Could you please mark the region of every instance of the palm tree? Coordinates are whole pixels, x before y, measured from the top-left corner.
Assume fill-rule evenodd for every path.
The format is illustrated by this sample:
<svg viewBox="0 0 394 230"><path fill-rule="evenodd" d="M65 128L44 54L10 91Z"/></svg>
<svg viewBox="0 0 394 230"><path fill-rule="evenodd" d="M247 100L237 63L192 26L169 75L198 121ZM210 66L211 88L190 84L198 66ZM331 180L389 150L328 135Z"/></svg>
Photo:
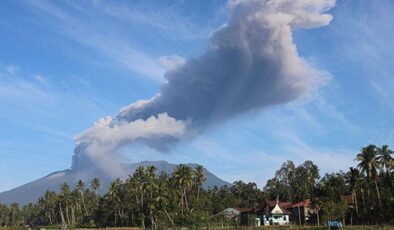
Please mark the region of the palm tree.
<svg viewBox="0 0 394 230"><path fill-rule="evenodd" d="M206 179L205 172L204 173L204 168L200 165L199 165L195 168L194 175L195 176L194 178L195 184L197 188L197 202L199 201L200 191L201 188L203 183Z"/></svg>
<svg viewBox="0 0 394 230"><path fill-rule="evenodd" d="M93 205L90 210L92 214L95 211L99 204L99 200L98 191L99 190L101 186L100 179L96 177L90 182L90 186L92 189L94 193L94 200Z"/></svg>
<svg viewBox="0 0 394 230"><path fill-rule="evenodd" d="M87 210L84 198L85 183L81 180L80 179L77 183L76 188L79 193L80 193L82 202L84 209L86 217L87 216L89 215Z"/></svg>
<svg viewBox="0 0 394 230"><path fill-rule="evenodd" d="M99 178L94 178L91 182L90 186L96 194L97 196L97 192L101 185L100 182Z"/></svg>
<svg viewBox="0 0 394 230"><path fill-rule="evenodd" d="M144 167L140 166L134 171L133 175L128 177L127 183L131 188L134 193L136 204L139 210L138 215L139 213L139 217L141 224L141 228L145 230L145 221L144 206L145 202L146 184L146 176Z"/></svg>
<svg viewBox="0 0 394 230"><path fill-rule="evenodd" d="M172 194L170 189L169 178L168 174L165 172L163 170L158 178L158 193L156 199L156 201L158 205L158 209L162 211L171 223L171 226L174 226L175 224L172 217L171 216L167 210L172 207L170 207L171 194Z"/></svg>
<svg viewBox="0 0 394 230"><path fill-rule="evenodd" d="M90 186L94 192L96 200L96 205L98 202L98 191L101 185L100 182L99 178L94 178L91 182Z"/></svg>
<svg viewBox="0 0 394 230"><path fill-rule="evenodd" d="M376 152L377 147L374 145L369 145L369 146L362 148L360 153L358 154L357 155L356 159L361 162L358 164L358 168L363 172L366 173L367 177L368 178L374 182L378 198L379 204L381 207L381 202L379 190L377 182L378 176L378 170L380 167L379 162L378 162L376 157L377 151Z"/></svg>
<svg viewBox="0 0 394 230"><path fill-rule="evenodd" d="M356 189L358 184L359 179L359 172L356 168L350 167L348 175L348 181L351 187L352 191L352 196L354 193L354 199L356 211L357 216L358 214L358 208L357 197L357 193Z"/></svg>
<svg viewBox="0 0 394 230"><path fill-rule="evenodd" d="M10 205L10 209L12 214L12 224L16 226L17 226L17 224L15 220L17 215L17 213L19 210L19 204L17 203L13 203Z"/></svg>
<svg viewBox="0 0 394 230"><path fill-rule="evenodd" d="M122 183L120 179L118 177L117 179L113 181L110 185L108 189L107 196L108 194L107 198L110 203L113 204L114 211L114 215L115 227L117 227L117 218L121 201L120 192L120 187ZM122 217L120 216L119 216L120 218Z"/></svg>
<svg viewBox="0 0 394 230"><path fill-rule="evenodd" d="M157 178L155 173L156 169L156 167L152 166L148 166L145 171L146 184L147 202L147 210L149 210L149 215L152 229L157 229L157 203L156 201L158 197L159 187Z"/></svg>
<svg viewBox="0 0 394 230"><path fill-rule="evenodd" d="M67 183L63 183L60 187L59 201L59 205L60 213L63 214L62 203L65 207L65 212L68 226L71 222L70 221L69 207L70 201L70 188L68 184ZM63 215L61 215L63 219L64 219ZM64 221L62 220L62 221L63 223Z"/></svg>
<svg viewBox="0 0 394 230"><path fill-rule="evenodd" d="M52 225L55 217L56 201L56 193L51 191L49 191L47 190L43 196L39 199L39 203L44 211L44 215L47 219L48 217L49 224ZM1 220L0 222L1 224Z"/></svg>
<svg viewBox="0 0 394 230"><path fill-rule="evenodd" d="M192 171L190 167L186 165L182 164L180 164L174 169L173 176L175 180L176 185L178 186L181 192L180 202L181 206L181 210L183 214L184 209L189 210L188 203L187 195L187 191L189 190L192 185Z"/></svg>
<svg viewBox="0 0 394 230"><path fill-rule="evenodd" d="M384 145L380 148L377 148L377 153L378 157L376 158L382 169L385 169L387 175L390 176L390 170L393 166L394 164L394 160L391 155L392 154L394 153L389 147L388 145Z"/></svg>

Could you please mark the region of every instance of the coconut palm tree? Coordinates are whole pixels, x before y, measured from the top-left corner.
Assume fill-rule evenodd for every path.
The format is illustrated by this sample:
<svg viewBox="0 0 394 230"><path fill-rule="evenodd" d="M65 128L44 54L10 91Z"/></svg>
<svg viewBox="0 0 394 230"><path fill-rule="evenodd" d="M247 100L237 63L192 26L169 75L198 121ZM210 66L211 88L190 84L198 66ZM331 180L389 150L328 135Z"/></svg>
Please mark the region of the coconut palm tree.
<svg viewBox="0 0 394 230"><path fill-rule="evenodd" d="M156 167L152 166L148 166L145 171L146 185L147 207L147 211L148 211L152 229L157 229L157 204L156 200L158 196L159 188L158 181L155 173L156 169Z"/></svg>
<svg viewBox="0 0 394 230"><path fill-rule="evenodd" d="M145 230L145 223L144 204L147 202L145 201L146 195L146 175L144 167L140 166L134 171L133 176L129 176L128 180L127 181L128 186L130 186L132 191L133 191L135 197L136 205L138 208L139 219L141 223L141 228Z"/></svg>
<svg viewBox="0 0 394 230"><path fill-rule="evenodd" d="M354 197L355 206L356 210L356 214L358 215L358 209L357 196L357 192L358 182L360 179L359 170L355 169L357 168L350 167L348 174L348 182L350 185L352 190L352 194Z"/></svg>
<svg viewBox="0 0 394 230"><path fill-rule="evenodd" d="M76 188L77 190L80 194L82 202L84 209L86 217L87 216L89 215L86 207L84 196L85 187L85 183L81 180L80 179L77 183Z"/></svg>
<svg viewBox="0 0 394 230"><path fill-rule="evenodd" d="M62 218L62 222L64 223L64 220L63 211L65 211L67 223L69 226L71 223L70 219L69 206L71 201L71 197L70 188L68 184L67 183L63 183L60 187L59 202L59 207ZM63 209L64 208L66 209Z"/></svg>
<svg viewBox="0 0 394 230"><path fill-rule="evenodd" d="M192 170L189 166L182 164L180 164L174 169L173 176L175 180L176 185L178 186L181 192L180 202L181 208L182 214L184 210L189 211L187 193L190 189L192 185Z"/></svg>
<svg viewBox="0 0 394 230"><path fill-rule="evenodd" d="M171 217L170 213L168 211L169 208L171 208L170 202L172 197L171 196L169 180L169 175L165 172L163 170L158 178L158 193L156 199L156 201L158 205L158 209L162 211L171 223L171 226L175 226L174 220L174 217Z"/></svg>
<svg viewBox="0 0 394 230"><path fill-rule="evenodd" d="M382 169L385 169L386 174L389 176L391 176L390 171L394 164L394 160L391 155L392 154L394 153L389 147L388 145L384 145L380 148L377 148L377 158L376 158Z"/></svg>
<svg viewBox="0 0 394 230"><path fill-rule="evenodd" d="M16 226L17 226L16 219L19 209L19 204L17 203L12 203L10 206L10 210L12 214L12 219L11 223Z"/></svg>
<svg viewBox="0 0 394 230"><path fill-rule="evenodd" d="M206 180L206 176L204 170L204 169L201 165L197 165L194 171L194 181L195 185L197 188L197 202L199 201L200 193L200 192L202 185Z"/></svg>
<svg viewBox="0 0 394 230"><path fill-rule="evenodd" d="M101 185L100 183L100 179L98 178L94 178L91 182L90 186L92 189L96 194L97 196L97 192Z"/></svg>
<svg viewBox="0 0 394 230"><path fill-rule="evenodd" d="M114 211L114 215L115 227L117 227L117 217L120 212L119 211L121 201L120 188L122 182L118 177L117 179L113 181L110 185L108 189L107 196L108 201L113 205ZM123 217L119 215L120 218Z"/></svg>
<svg viewBox="0 0 394 230"><path fill-rule="evenodd" d="M92 189L95 195L96 202L96 206L98 202L98 190L99 190L101 185L100 180L99 178L95 178L91 181L90 186Z"/></svg>
<svg viewBox="0 0 394 230"><path fill-rule="evenodd" d="M377 147L374 145L369 145L369 146L362 148L360 153L359 154L358 153L356 158L360 163L358 164L358 168L367 175L367 178L374 182L378 198L379 204L381 207L381 202L379 190L377 182L378 176L378 170L380 167L379 163L376 157L377 153Z"/></svg>

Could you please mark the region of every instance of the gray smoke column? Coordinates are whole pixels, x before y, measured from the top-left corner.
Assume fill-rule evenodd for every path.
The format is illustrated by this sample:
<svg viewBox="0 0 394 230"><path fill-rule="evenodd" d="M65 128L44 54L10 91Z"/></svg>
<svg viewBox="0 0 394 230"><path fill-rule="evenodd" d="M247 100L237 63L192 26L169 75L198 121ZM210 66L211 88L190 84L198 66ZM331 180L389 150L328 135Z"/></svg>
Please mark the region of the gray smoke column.
<svg viewBox="0 0 394 230"><path fill-rule="evenodd" d="M307 95L315 90L330 78L326 72L316 69L299 56L292 37L292 32L297 29L309 29L328 25L332 19L331 15L324 13L336 5L334 0L236 0L228 2L229 20L225 25L212 32L207 49L200 57L187 59L178 66L170 69L165 74L166 82L156 96L148 100L141 100L122 108L114 118L108 117L99 120L96 125L76 137L77 144L73 161L73 169L82 168L87 164L105 168L116 168L113 158L120 147L137 141L141 141L156 149L164 151L179 140L191 138L207 128L249 111L258 110L269 106L283 104Z"/></svg>

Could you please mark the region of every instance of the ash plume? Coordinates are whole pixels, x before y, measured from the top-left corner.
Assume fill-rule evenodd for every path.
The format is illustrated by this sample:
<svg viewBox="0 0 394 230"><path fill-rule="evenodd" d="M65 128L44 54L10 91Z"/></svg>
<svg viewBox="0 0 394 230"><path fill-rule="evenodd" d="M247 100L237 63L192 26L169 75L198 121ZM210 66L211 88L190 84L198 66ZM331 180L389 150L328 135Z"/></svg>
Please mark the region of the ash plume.
<svg viewBox="0 0 394 230"><path fill-rule="evenodd" d="M275 105L287 103L309 94L329 79L328 74L315 68L299 56L291 34L294 30L315 28L328 25L333 17L325 12L335 6L335 0L235 0L228 2L229 18L227 23L211 33L206 51L200 57L187 59L165 73L166 82L162 86L159 93L151 99L138 101L122 108L114 118L103 118L94 126L76 137L76 145L72 169L83 168L90 164L103 169L117 168L110 163L118 148L139 140L160 151L165 151L178 141L194 137L205 129L241 114Z"/></svg>

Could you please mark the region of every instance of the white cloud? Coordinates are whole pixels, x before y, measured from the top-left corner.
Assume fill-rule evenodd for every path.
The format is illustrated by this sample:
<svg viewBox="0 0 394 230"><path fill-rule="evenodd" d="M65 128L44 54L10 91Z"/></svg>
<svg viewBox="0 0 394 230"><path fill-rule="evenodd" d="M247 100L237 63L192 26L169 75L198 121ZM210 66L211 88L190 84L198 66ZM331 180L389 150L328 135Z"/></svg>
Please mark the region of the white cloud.
<svg viewBox="0 0 394 230"><path fill-rule="evenodd" d="M76 155L80 154L80 158L76 161L73 162L73 168L80 167L84 167L91 162L92 162L101 169L105 170L114 175L122 175L122 171L118 163L114 158L118 158L117 150L123 146L134 142L138 140L153 140L156 138L179 138L183 136L187 126L188 121L179 121L169 116L165 112L156 116L149 117L145 120L139 119L132 122L114 121L108 116L101 119L95 123L95 126L76 136L75 140L78 145L89 145L81 152L76 151Z"/></svg>
<svg viewBox="0 0 394 230"><path fill-rule="evenodd" d="M114 122L111 117L108 116L99 120L95 124L95 126L76 136L76 142L93 141L105 145L111 145L116 146L122 142L131 142L140 138L148 138L151 136L155 136L168 135L178 137L183 136L187 123L183 121L178 121L164 113L163 113L156 116L152 116L145 120L139 119L132 122Z"/></svg>

